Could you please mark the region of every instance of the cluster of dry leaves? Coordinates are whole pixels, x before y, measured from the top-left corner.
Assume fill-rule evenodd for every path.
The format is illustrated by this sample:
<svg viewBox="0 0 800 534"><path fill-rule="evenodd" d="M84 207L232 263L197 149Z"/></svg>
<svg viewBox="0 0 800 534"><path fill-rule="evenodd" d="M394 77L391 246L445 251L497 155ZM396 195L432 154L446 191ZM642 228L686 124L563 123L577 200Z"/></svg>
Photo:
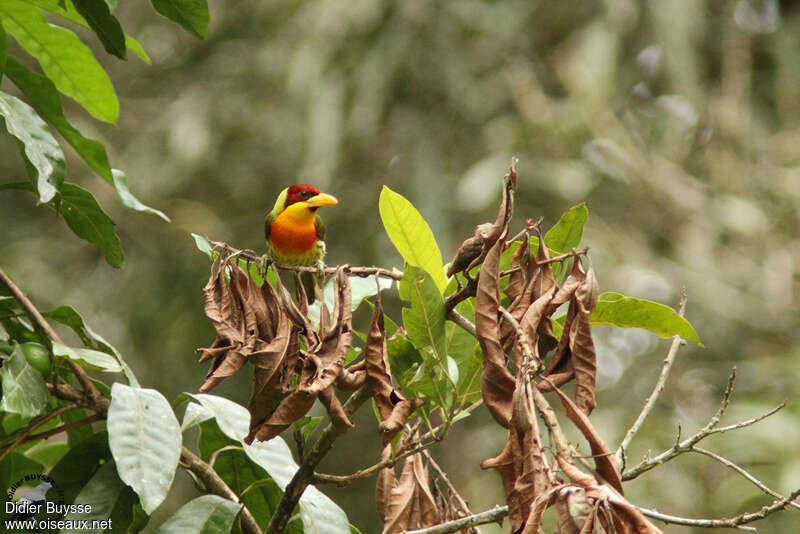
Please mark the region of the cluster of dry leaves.
<svg viewBox="0 0 800 534"><path fill-rule="evenodd" d="M382 417L380 427L388 441L401 429L408 417L423 402L418 399L407 399L393 386L386 348L382 308L378 300L368 335L364 359L348 366L344 364L353 339L350 283L347 266L340 267L334 276L335 298L332 313L322 301L319 327L315 329L309 318L308 301L301 284L297 284L298 295L295 300L277 276L276 289L266 282L260 287L239 267L237 259L232 256L225 259L219 258L213 263L210 278L204 289L206 314L215 326L217 336L211 347L198 349L202 354L201 361L213 360L200 391L209 391L227 377L239 371L248 362L254 366L253 392L248 406L251 416L248 442L269 440L305 415L317 399L325 406L337 431L342 432L353 426L334 390L354 391L366 385L371 391Z"/></svg>
<svg viewBox="0 0 800 534"><path fill-rule="evenodd" d="M508 429L508 441L498 456L485 460L480 467L497 469L504 484L512 533L541 534L544 511L553 506L559 534L654 534L660 532L623 495L618 462L587 419L595 405L596 359L589 318L599 296L594 272L580 252L552 259L536 224L527 220L522 244L514 254L509 271L500 272L501 255L509 248L508 229L513 209L516 174L513 164L505 183L497 220L477 226L475 234L464 242L452 263L449 274L465 278L468 282L446 300L450 310L461 300L475 296L475 331L483 353L482 398L497 423ZM248 441L271 439L307 413L317 398L326 408L337 433L353 426L335 392L368 388L381 415L380 429L384 432L383 460L392 459L392 441L423 401L404 397L393 380L389 363L382 305L377 297L368 333L364 359L344 366L353 335L349 272L347 265L339 267L334 276L335 298L332 312L323 303L318 329L309 320L308 300L299 283L294 298L277 277L274 289L268 282L259 287L231 256L215 260L205 291L205 310L218 335L211 347L199 349L212 364L200 391L208 391L249 362L254 366L253 392L249 405L251 420ZM385 523L384 534L427 527L470 514L448 482L442 491L438 472L431 476L425 457L419 452L406 457L399 478L391 465L379 470L375 499ZM553 391L566 408L566 414L588 442L594 464L589 464L562 434L558 421L544 396ZM554 313L566 305L567 314L558 321L562 332L556 336ZM573 399L559 389L574 379L576 385ZM417 436L404 435L401 441L406 450L416 443ZM503 292L509 304L501 307L501 281L508 277ZM571 268L560 284L552 266L565 274L571 261ZM531 235L538 235L538 250L532 253ZM543 446L545 435L556 449ZM542 434L540 417L549 433ZM480 265L476 279L469 274Z"/></svg>
<svg viewBox="0 0 800 534"><path fill-rule="evenodd" d="M527 221L524 241L513 257L504 293L509 303L505 309L500 306L500 258L509 245L506 239L513 201L515 171L512 165L496 222L491 225L481 225L459 252L469 250L476 258L468 262L460 261L465 276L469 277L469 269L479 261L483 264L477 277L475 327L483 354L482 397L494 419L509 431L507 443L499 455L483 461L480 467L497 469L502 478L509 508L511 531L530 534L542 532L543 512L554 505L558 534L597 534L609 532L638 534L661 532L624 498L617 459L598 435L588 418L596 403L596 355L591 333L590 316L599 296L593 268L583 269L581 254L576 253L561 262L562 270L570 260L573 267L560 285L556 280L551 259L537 225ZM556 391L569 418L587 440L595 465L585 465L578 453L564 438L554 414L542 393ZM537 410L548 428L551 440L556 443L556 452L546 455ZM568 306L560 337L554 336L553 315L563 304ZM558 388L574 379L576 386L573 400ZM531 254L530 233L538 233L538 249L535 255ZM481 243L477 254L476 241Z"/></svg>

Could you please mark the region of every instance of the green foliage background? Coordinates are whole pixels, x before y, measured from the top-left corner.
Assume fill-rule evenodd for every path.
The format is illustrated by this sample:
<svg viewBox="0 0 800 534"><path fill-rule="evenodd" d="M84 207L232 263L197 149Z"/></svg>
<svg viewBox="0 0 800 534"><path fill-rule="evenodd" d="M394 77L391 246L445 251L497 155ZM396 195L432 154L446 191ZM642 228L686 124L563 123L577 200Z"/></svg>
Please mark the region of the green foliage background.
<svg viewBox="0 0 800 534"><path fill-rule="evenodd" d="M65 98L66 117L85 135L104 143L112 167L122 168L136 197L167 214L173 223L126 210L90 168L65 146L68 180L92 191L115 224L125 255L124 269L113 269L97 249L75 237L52 210L42 209L26 191L0 191L0 262L44 310L69 303L125 355L141 382L170 398L198 386L206 369L196 364L195 347L207 345L214 335L202 312L201 290L209 267L188 232L263 251L262 218L281 188L294 181L314 183L341 199L340 205L325 211L330 263L399 265L401 261L380 225L377 200L383 183L411 200L429 222L446 261L478 223L494 218L499 180L512 154L520 158L516 215L545 218L546 229L568 208L585 200L590 210L584 236L602 289L674 304L685 284L688 297L687 314L706 346L683 348L667 390L630 451L631 462L672 445L680 423L685 435L703 425L715 409L732 365L740 378L728 416L731 421L757 414L787 398L790 407L755 428L708 440L714 450L746 466L779 492L788 493L800 481L800 428L797 403L798 357L800 147L800 9L792 2L712 0L565 2L319 0L229 3L212 0L208 40L200 41L133 2L120 2L117 12L127 34L136 36L153 61L150 67L129 53L125 63L105 54L96 39L86 39L114 82L121 107L116 125L100 123ZM653 383L668 343L645 331L596 328L600 390L594 423L611 445L620 440ZM765 503L758 490L706 458L685 456L628 486L631 501L680 515L712 517L732 515ZM498 453L506 437L483 414L470 417L435 453L476 512L503 500L499 478L476 468L480 460ZM348 449L380 450L374 424L364 424L341 442L322 468L340 474L364 465ZM329 492L356 525L377 525L370 481ZM0 176L5 183L27 179L13 137L0 135ZM795 533L797 511L768 518L764 532ZM242 376L214 392L244 403L248 393ZM18 94L6 75L1 90ZM22 52L9 38L9 53Z"/></svg>

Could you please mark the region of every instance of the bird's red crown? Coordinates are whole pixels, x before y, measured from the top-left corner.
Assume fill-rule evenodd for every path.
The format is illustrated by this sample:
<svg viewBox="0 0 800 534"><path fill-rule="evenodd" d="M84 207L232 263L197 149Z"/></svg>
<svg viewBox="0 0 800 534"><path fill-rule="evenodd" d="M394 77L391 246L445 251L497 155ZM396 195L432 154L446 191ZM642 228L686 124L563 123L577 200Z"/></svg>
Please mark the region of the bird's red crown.
<svg viewBox="0 0 800 534"><path fill-rule="evenodd" d="M313 186L305 184L301 184L299 185L294 185L288 188L286 199L284 206L284 208L297 202L307 201L309 199L321 193L319 189Z"/></svg>

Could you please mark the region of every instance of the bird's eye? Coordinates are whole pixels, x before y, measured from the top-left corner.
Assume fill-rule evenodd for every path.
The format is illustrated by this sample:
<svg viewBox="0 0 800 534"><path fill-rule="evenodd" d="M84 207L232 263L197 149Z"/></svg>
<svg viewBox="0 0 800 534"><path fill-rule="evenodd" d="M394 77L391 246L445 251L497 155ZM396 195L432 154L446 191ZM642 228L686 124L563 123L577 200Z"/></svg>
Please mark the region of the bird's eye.
<svg viewBox="0 0 800 534"><path fill-rule="evenodd" d="M300 194L301 197L306 200L312 197L312 193L308 191L302 191Z"/></svg>

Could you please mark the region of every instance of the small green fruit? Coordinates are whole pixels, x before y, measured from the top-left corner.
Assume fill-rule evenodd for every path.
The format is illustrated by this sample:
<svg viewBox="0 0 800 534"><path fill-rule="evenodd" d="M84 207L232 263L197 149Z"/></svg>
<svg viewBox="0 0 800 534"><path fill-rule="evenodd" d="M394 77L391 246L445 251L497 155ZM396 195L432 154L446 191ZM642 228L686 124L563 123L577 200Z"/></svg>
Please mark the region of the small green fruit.
<svg viewBox="0 0 800 534"><path fill-rule="evenodd" d="M51 370L51 360L49 351L41 344L33 342L27 342L20 345L27 362L44 376L49 375Z"/></svg>

